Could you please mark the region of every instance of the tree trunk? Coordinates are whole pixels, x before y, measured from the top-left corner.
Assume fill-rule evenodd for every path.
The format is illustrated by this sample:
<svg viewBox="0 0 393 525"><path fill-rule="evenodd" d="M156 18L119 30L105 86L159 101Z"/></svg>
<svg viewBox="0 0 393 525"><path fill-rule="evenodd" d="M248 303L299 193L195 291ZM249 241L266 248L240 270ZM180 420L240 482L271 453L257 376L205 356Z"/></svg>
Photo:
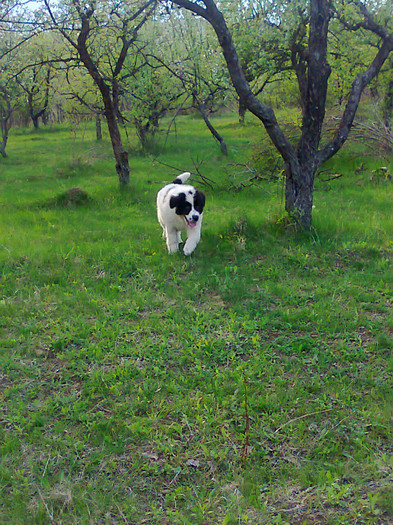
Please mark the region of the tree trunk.
<svg viewBox="0 0 393 525"><path fill-rule="evenodd" d="M143 152L147 152L149 148L149 142L148 138L149 134L149 122L148 120L145 124L142 119L134 118L134 124L136 131L136 133L140 142Z"/></svg>
<svg viewBox="0 0 393 525"><path fill-rule="evenodd" d="M5 137L3 136L2 142L0 144L0 155L4 158L8 157L7 156L5 149L6 149L7 139L9 137Z"/></svg>
<svg viewBox="0 0 393 525"><path fill-rule="evenodd" d="M219 142L221 151L226 157L228 154L227 146L225 141L218 131L216 130L212 124L209 119L208 114L203 104L202 104L197 101L197 103L196 101L198 111L200 112L207 127L215 139Z"/></svg>
<svg viewBox="0 0 393 525"><path fill-rule="evenodd" d="M102 131L101 120L101 116L97 113L95 116L96 135L96 140L98 141L102 140Z"/></svg>
<svg viewBox="0 0 393 525"><path fill-rule="evenodd" d="M2 119L1 123L2 139L0 145L0 155L4 158L8 157L7 156L6 151L6 147L8 139L8 133L9 129L8 118L4 118L6 119Z"/></svg>
<svg viewBox="0 0 393 525"><path fill-rule="evenodd" d="M111 103L110 99L105 99L104 103L106 107L105 112L105 116L107 121L108 129L111 141L113 151L116 162L116 171L118 175L120 186L124 186L129 184L129 170L128 153L124 150L122 142L119 128L114 109Z"/></svg>
<svg viewBox="0 0 393 525"><path fill-rule="evenodd" d="M296 223L299 228L306 231L310 230L312 223L313 193L314 182L316 169L315 165L304 166L300 165L291 166L287 163L286 170L285 199L285 209L288 214Z"/></svg>
<svg viewBox="0 0 393 525"><path fill-rule="evenodd" d="M122 187L127 186L129 183L129 170L128 153L125 151L121 151L116 159L117 160L116 169L119 178L119 182Z"/></svg>
<svg viewBox="0 0 393 525"><path fill-rule="evenodd" d="M31 117L33 124L34 129L39 129L39 117L36 115L32 115Z"/></svg>
<svg viewBox="0 0 393 525"><path fill-rule="evenodd" d="M239 122L240 124L244 124L245 120L245 116L247 109L247 107L245 103L240 99L239 98L238 105L238 110Z"/></svg>
<svg viewBox="0 0 393 525"><path fill-rule="evenodd" d="M10 102L6 92L4 90L6 109L2 110L2 114L0 117L1 142L0 145L0 154L3 158L7 158L6 149L8 138L9 131L11 126L10 123L10 119L12 114L12 110Z"/></svg>
<svg viewBox="0 0 393 525"><path fill-rule="evenodd" d="M120 186L129 185L129 170L128 153L124 149L117 120L115 114L114 108L112 106L111 101L105 100L104 101L105 106L110 106L105 108L105 116L107 121L108 129L111 141L113 151L116 162L116 169L119 179Z"/></svg>
<svg viewBox="0 0 393 525"><path fill-rule="evenodd" d="M116 169L121 187L129 184L129 169L128 154L124 149L118 124L117 117L118 111L117 104L117 97L116 93L112 94L109 86L100 73L89 52L86 44L90 30L90 17L94 14L94 9L84 13L80 13L82 25L76 44L72 41L72 45L77 49L79 56L100 92L104 106L104 114L106 119L116 164Z"/></svg>

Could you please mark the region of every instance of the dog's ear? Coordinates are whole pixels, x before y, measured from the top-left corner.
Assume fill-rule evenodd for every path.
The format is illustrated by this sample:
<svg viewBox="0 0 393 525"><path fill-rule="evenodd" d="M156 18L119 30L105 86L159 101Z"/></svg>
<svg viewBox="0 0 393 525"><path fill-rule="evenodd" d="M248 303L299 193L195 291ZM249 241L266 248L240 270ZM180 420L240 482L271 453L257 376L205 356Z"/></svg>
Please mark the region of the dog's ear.
<svg viewBox="0 0 393 525"><path fill-rule="evenodd" d="M194 208L200 213L202 213L203 210L205 205L205 196L203 192L197 190L194 197Z"/></svg>
<svg viewBox="0 0 393 525"><path fill-rule="evenodd" d="M176 208L180 205L180 204L185 202L185 195L184 193L180 193L179 195L171 197L169 203L171 209Z"/></svg>
<svg viewBox="0 0 393 525"><path fill-rule="evenodd" d="M187 201L186 196L184 193L180 193L176 196L171 197L170 201L169 202L170 208L175 208L175 213L178 215L187 215L191 210L191 204Z"/></svg>

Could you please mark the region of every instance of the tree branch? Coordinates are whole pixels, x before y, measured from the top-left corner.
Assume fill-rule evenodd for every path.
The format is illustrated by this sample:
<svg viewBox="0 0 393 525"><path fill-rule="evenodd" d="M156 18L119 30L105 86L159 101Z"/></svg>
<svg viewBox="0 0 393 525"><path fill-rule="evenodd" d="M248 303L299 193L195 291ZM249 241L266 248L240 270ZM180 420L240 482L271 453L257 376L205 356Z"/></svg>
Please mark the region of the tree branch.
<svg viewBox="0 0 393 525"><path fill-rule="evenodd" d="M277 122L273 109L259 101L253 93L249 84L246 79L240 63L239 57L235 48L233 40L224 18L213 0L202 0L205 5L205 10L198 4L185 0L173 0L173 4L183 7L206 19L212 26L216 33L223 52L231 79L239 98L254 115L261 120L266 130L275 146L285 161L289 163L297 165L298 163L296 152L282 131Z"/></svg>
<svg viewBox="0 0 393 525"><path fill-rule="evenodd" d="M383 38L383 42L378 52L369 67L360 75L354 80L344 112L339 125L338 129L333 138L318 154L318 161L320 165L335 155L340 149L347 139L355 117L356 112L358 108L362 94L365 88L378 74L389 55L393 50L393 33L389 33L386 28L377 24L372 18L370 12L369 14L363 4L361 9L365 19L357 25L369 30Z"/></svg>

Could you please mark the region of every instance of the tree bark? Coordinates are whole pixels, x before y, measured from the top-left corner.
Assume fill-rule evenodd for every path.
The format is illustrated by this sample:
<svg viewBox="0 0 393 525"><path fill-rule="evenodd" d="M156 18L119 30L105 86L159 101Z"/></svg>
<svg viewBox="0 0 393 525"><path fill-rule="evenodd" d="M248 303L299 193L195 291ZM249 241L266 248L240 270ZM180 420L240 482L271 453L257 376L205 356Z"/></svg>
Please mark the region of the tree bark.
<svg viewBox="0 0 393 525"><path fill-rule="evenodd" d="M305 231L310 230L312 223L313 193L315 175L317 167L311 162L309 165L300 164L296 166L290 165L286 165L285 194L285 209L290 217L293 218L298 226Z"/></svg>
<svg viewBox="0 0 393 525"><path fill-rule="evenodd" d="M34 129L39 129L39 117L36 115L31 115L31 117L33 124Z"/></svg>
<svg viewBox="0 0 393 525"><path fill-rule="evenodd" d="M101 121L101 117L99 113L96 113L95 117L96 135L96 139L97 141L101 141L102 139L102 130Z"/></svg>
<svg viewBox="0 0 393 525"><path fill-rule="evenodd" d="M240 124L244 124L245 120L245 116L247 109L246 104L240 99L239 98L238 105L238 110L239 122Z"/></svg>
<svg viewBox="0 0 393 525"><path fill-rule="evenodd" d="M134 118L134 125L136 129L136 132L140 142L143 151L148 151L149 147L149 142L148 138L149 134L149 121L146 123L143 122L143 119Z"/></svg>
<svg viewBox="0 0 393 525"><path fill-rule="evenodd" d="M128 153L124 149L116 116L116 113L113 107L111 99L103 94L103 97L105 109L105 115L114 155L116 162L116 170L118 175L120 186L124 186L129 184L129 170Z"/></svg>
<svg viewBox="0 0 393 525"><path fill-rule="evenodd" d="M0 150L0 154L3 158L7 158L6 149L7 144L10 125L10 119L13 111L8 94L6 88L2 88L2 96L4 105L0 113L0 125L1 135Z"/></svg>
<svg viewBox="0 0 393 525"><path fill-rule="evenodd" d="M1 128L2 132L2 139L0 145L0 154L3 158L7 158L6 149L8 138L8 133L9 129L8 122L8 118L7 120L2 122Z"/></svg>
<svg viewBox="0 0 393 525"><path fill-rule="evenodd" d="M4 158L8 157L7 156L6 152L6 148L8 137L8 132L3 132L2 135L2 140L0 144L0 155Z"/></svg>

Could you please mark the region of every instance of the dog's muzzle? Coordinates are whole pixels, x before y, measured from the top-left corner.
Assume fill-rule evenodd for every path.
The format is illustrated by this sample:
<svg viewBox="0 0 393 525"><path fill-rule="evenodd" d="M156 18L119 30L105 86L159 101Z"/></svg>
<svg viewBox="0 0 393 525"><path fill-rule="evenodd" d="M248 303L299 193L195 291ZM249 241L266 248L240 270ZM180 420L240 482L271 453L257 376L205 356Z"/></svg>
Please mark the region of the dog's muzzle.
<svg viewBox="0 0 393 525"><path fill-rule="evenodd" d="M187 217L185 217L185 220L187 224L190 228L194 228L196 226L199 219L199 216L197 215L193 215L191 219L187 219Z"/></svg>

